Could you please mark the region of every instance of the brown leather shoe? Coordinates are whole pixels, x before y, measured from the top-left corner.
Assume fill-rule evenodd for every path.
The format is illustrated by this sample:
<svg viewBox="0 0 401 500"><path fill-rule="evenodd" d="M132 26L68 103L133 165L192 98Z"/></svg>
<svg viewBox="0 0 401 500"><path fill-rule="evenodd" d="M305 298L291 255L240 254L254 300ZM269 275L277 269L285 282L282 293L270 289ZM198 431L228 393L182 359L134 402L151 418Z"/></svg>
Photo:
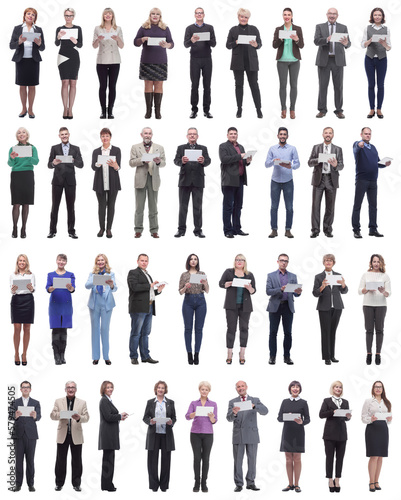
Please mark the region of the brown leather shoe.
<svg viewBox="0 0 401 500"><path fill-rule="evenodd" d="M316 116L316 118L324 118L322 117L326 116L326 112L319 112Z"/></svg>
<svg viewBox="0 0 401 500"><path fill-rule="evenodd" d="M340 119L344 119L345 117L345 116L342 112L338 112L337 114L336 112L336 116Z"/></svg>
<svg viewBox="0 0 401 500"><path fill-rule="evenodd" d="M285 237L291 238L295 238L294 237L289 229L285 231Z"/></svg>
<svg viewBox="0 0 401 500"><path fill-rule="evenodd" d="M151 233L151 236L154 238L159 238L159 236L157 232L153 232L155 233Z"/></svg>
<svg viewBox="0 0 401 500"><path fill-rule="evenodd" d="M290 117L291 119L295 119L296 117L295 112L294 110L290 110Z"/></svg>
<svg viewBox="0 0 401 500"><path fill-rule="evenodd" d="M273 229L269 236L269 238L273 238L278 236L277 230L275 229Z"/></svg>
<svg viewBox="0 0 401 500"><path fill-rule="evenodd" d="M140 238L142 234L141 232L135 232L135 238Z"/></svg>
<svg viewBox="0 0 401 500"><path fill-rule="evenodd" d="M281 118L284 119L285 119L287 115L287 111L286 110L282 110L281 113Z"/></svg>

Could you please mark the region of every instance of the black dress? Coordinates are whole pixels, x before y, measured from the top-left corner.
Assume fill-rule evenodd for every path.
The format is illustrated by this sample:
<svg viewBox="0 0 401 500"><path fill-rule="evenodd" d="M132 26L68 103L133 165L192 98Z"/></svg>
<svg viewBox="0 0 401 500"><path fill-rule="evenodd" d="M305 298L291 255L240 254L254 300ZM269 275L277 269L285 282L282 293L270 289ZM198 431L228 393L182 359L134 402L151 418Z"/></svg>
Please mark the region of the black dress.
<svg viewBox="0 0 401 500"><path fill-rule="evenodd" d="M71 28L67 28L64 26L58 27L56 31L56 37L55 42L56 46L61 46L58 55L58 66L61 80L78 80L78 73L80 65L80 57L77 49L82 47L82 32L81 27L73 25ZM68 33L68 29L77 29L78 31L77 45L70 40L58 40L58 33L62 30Z"/></svg>
<svg viewBox="0 0 401 500"><path fill-rule="evenodd" d="M302 399L296 400L289 399L284 399L281 405L278 416L278 421L283 423L283 413L300 413L304 424L299 424L295 422L285 421L283 427L280 449L281 452L300 453L305 453L305 436L304 425L307 425L310 421L308 405L306 401Z"/></svg>

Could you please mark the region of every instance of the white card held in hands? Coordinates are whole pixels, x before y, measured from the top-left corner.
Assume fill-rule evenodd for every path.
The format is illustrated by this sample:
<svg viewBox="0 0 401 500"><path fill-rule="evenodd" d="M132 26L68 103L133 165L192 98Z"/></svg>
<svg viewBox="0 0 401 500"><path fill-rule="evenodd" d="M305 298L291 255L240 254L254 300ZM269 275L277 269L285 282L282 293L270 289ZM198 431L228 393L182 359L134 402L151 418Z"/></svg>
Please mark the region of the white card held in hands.
<svg viewBox="0 0 401 500"><path fill-rule="evenodd" d="M114 162L115 160L116 162L116 156L106 155L98 155L97 162L98 165L109 165L107 162L110 160Z"/></svg>
<svg viewBox="0 0 401 500"><path fill-rule="evenodd" d="M13 152L17 153L19 158L28 157L32 157L32 146L28 145L24 146L15 146L12 148Z"/></svg>
<svg viewBox="0 0 401 500"><path fill-rule="evenodd" d="M28 31L30 32L24 31L22 34L23 37L27 39L27 41L32 42L34 42L35 39L39 39L41 38L41 34L33 31Z"/></svg>
<svg viewBox="0 0 401 500"><path fill-rule="evenodd" d="M245 401L235 402L234 405L235 406L240 408L239 412L243 411L253 410L252 402L252 400L248 399Z"/></svg>
<svg viewBox="0 0 401 500"><path fill-rule="evenodd" d="M210 32L198 32L200 33L195 33L199 38L198 42L199 41L210 41Z"/></svg>
<svg viewBox="0 0 401 500"><path fill-rule="evenodd" d="M98 274L94 274L93 277L93 285L97 285L95 286L101 285L105 286L107 285L106 281L110 280L111 276L110 274L103 274L105 275Z"/></svg>
<svg viewBox="0 0 401 500"><path fill-rule="evenodd" d="M141 161L146 162L155 160L153 159L159 156L158 155L153 153L144 153L141 158Z"/></svg>
<svg viewBox="0 0 401 500"><path fill-rule="evenodd" d="M289 283L285 286L285 290L284 291L288 293L292 293L299 288L303 289L302 288L302 284L297 284Z"/></svg>
<svg viewBox="0 0 401 500"><path fill-rule="evenodd" d="M279 30L279 39L291 39L291 35L295 35L296 36L297 34L295 30Z"/></svg>
<svg viewBox="0 0 401 500"><path fill-rule="evenodd" d="M188 157L189 161L197 162L199 157L203 156L202 155L202 150L196 149L185 149L184 154L184 156Z"/></svg>
<svg viewBox="0 0 401 500"><path fill-rule="evenodd" d="M168 283L164 281L163 281L161 282L160 282L154 285L154 289L156 289L163 285L167 285Z"/></svg>
<svg viewBox="0 0 401 500"><path fill-rule="evenodd" d="M333 416L336 417L345 417L348 415L346 414L350 414L353 412L349 409L336 409Z"/></svg>
<svg viewBox="0 0 401 500"><path fill-rule="evenodd" d="M250 42L251 41L256 41L256 35L239 35L238 37L237 44L244 44L248 45Z"/></svg>
<svg viewBox="0 0 401 500"><path fill-rule="evenodd" d="M319 153L319 155L318 159L319 163L328 163L328 160L335 159L336 159L336 154L330 153L332 154L323 153Z"/></svg>
<svg viewBox="0 0 401 500"><path fill-rule="evenodd" d="M72 28L66 29L68 28L64 28L60 31L65 31L66 33L59 39L64 40L68 40L72 37L76 39L78 39L78 29L76 28Z"/></svg>
<svg viewBox="0 0 401 500"><path fill-rule="evenodd" d="M160 42L165 41L166 41L166 38L156 37L148 37L148 41L147 42L148 46L159 46Z"/></svg>
<svg viewBox="0 0 401 500"><path fill-rule="evenodd" d="M214 413L214 407L206 406L197 406L196 409L195 416L199 417L208 417L209 412L210 413Z"/></svg>
<svg viewBox="0 0 401 500"><path fill-rule="evenodd" d="M56 159L61 161L63 163L73 163L73 157L70 155L58 155L57 154Z"/></svg>
<svg viewBox="0 0 401 500"><path fill-rule="evenodd" d="M201 280L207 280L207 276L204 274L200 274L192 273L194 274L190 274L190 279L189 283L194 284L201 284Z"/></svg>
<svg viewBox="0 0 401 500"><path fill-rule="evenodd" d="M31 279L27 278L29 279L13 279L12 283L13 285L18 287L18 290L28 290L27 285L30 284L31 284Z"/></svg>
<svg viewBox="0 0 401 500"><path fill-rule="evenodd" d="M250 279L234 278L232 282L232 286L235 287L244 288L246 284L247 285L251 284L251 280Z"/></svg>
<svg viewBox="0 0 401 500"><path fill-rule="evenodd" d="M366 282L365 288L367 289L365 290L378 290L379 287L384 287L384 282Z"/></svg>
<svg viewBox="0 0 401 500"><path fill-rule="evenodd" d="M343 279L342 275L336 274L337 275L331 274L333 275L327 275L325 279L328 283L328 285L335 286L342 286L340 285L342 284L337 282L340 281Z"/></svg>
<svg viewBox="0 0 401 500"><path fill-rule="evenodd" d="M339 41L345 37L348 38L348 33L340 33L336 32L331 35L330 42L341 42Z"/></svg>
<svg viewBox="0 0 401 500"><path fill-rule="evenodd" d="M390 412L377 412L376 411L375 416L377 419L378 420L383 420L383 421L387 419L387 418L392 416L392 413Z"/></svg>
<svg viewBox="0 0 401 500"><path fill-rule="evenodd" d="M18 406L18 412L19 410L22 414L21 417L30 417L30 413L33 411L35 411L35 408L32 406Z"/></svg>
<svg viewBox="0 0 401 500"><path fill-rule="evenodd" d="M244 157L242 158L244 159L251 158L249 157L254 157L257 152L257 150L251 150L246 152Z"/></svg>
<svg viewBox="0 0 401 500"><path fill-rule="evenodd" d="M71 416L77 413L73 410L62 410L64 411L60 411L60 419L70 419L73 417Z"/></svg>
<svg viewBox="0 0 401 500"><path fill-rule="evenodd" d="M296 419L301 418L301 414L299 413L283 413L283 421L293 421Z"/></svg>
<svg viewBox="0 0 401 500"><path fill-rule="evenodd" d="M389 157L386 157L382 158L379 162L379 164L384 165L388 162L390 162L394 159Z"/></svg>
<svg viewBox="0 0 401 500"><path fill-rule="evenodd" d="M58 289L65 289L67 288L66 284L71 284L71 278L60 278L54 277L53 280L53 288Z"/></svg>

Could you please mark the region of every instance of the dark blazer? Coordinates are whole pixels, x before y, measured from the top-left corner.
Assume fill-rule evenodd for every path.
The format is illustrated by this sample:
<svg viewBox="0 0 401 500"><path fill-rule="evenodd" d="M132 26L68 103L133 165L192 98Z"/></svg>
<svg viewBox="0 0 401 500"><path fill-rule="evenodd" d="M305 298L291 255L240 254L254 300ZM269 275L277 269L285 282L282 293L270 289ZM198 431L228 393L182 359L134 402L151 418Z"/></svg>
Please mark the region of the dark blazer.
<svg viewBox="0 0 401 500"><path fill-rule="evenodd" d="M143 271L138 266L135 270L130 270L127 278L129 290L129 313L148 313L149 311L150 285ZM153 302L153 315L156 315L155 302ZM155 289L155 295L162 293ZM153 281L149 274L149 278Z"/></svg>
<svg viewBox="0 0 401 500"><path fill-rule="evenodd" d="M346 417L334 417L334 410L338 409L337 405L333 401L331 397L324 399L319 414L319 418L326 418L326 421L323 434L323 439L327 440L336 441L347 441L347 434L346 423L349 419ZM348 401L342 398L341 409L349 409L349 405Z"/></svg>
<svg viewBox="0 0 401 500"><path fill-rule="evenodd" d="M38 435L36 423L38 421L41 419L41 409L39 401L29 397L28 406L33 406L37 414L36 420L32 417L20 417L17 419L15 419L14 430L13 436L17 439L22 439L25 433L28 439L38 439ZM23 401L22 396L14 401L13 406L14 413L15 412L18 410L18 406L23 406Z"/></svg>
<svg viewBox="0 0 401 500"><path fill-rule="evenodd" d="M232 287L225 288L225 282L233 280L235 276L235 272L234 268L230 268L225 270L219 282L219 286L226 289L226 295L224 305L223 307L226 309L236 309L237 307L236 303L237 291L236 287ZM251 296L250 292L244 287L243 296L243 312L252 312L253 310ZM255 291L256 292L255 278L251 272L248 272L244 277L251 280L251 284Z"/></svg>
<svg viewBox="0 0 401 500"><path fill-rule="evenodd" d="M344 307L342 299L340 294L346 294L348 291L348 287L342 288L342 285L331 287L327 285L321 293L319 289L326 277L326 273L325 271L315 276L313 292L312 292L314 296L318 298L317 310L322 311L329 311L331 308L331 296L333 296L333 309L343 309ZM341 274L333 271L333 275L339 275Z"/></svg>
<svg viewBox="0 0 401 500"><path fill-rule="evenodd" d="M93 186L93 190L100 194L104 192L103 186L102 167L96 167L95 164L97 161L98 156L102 154L102 148L100 147L93 151L92 158L92 162L91 166L95 173ZM110 192L113 192L121 190L120 180L118 170L117 171L113 168L109 166L109 176ZM112 146L110 152L110 156L115 156L117 164L119 165L119 169L121 169L121 151L119 147Z"/></svg>
<svg viewBox="0 0 401 500"><path fill-rule="evenodd" d="M15 62L19 62L23 59L24 51L24 43L20 44L18 43L20 35L23 33L23 29L22 24L14 27L12 35L9 46L10 46L10 49L15 49L15 52L11 60ZM39 47L35 42L32 42L32 57L34 61L39 62L42 60L41 56L39 52L45 50L45 43L43 33L41 27L36 26L32 28L35 33L40 33L42 42Z"/></svg>
<svg viewBox="0 0 401 500"><path fill-rule="evenodd" d="M314 167L311 184L316 187L320 185L322 177L322 173L323 163L318 162L319 153L324 153L324 143L320 143L322 144L314 145L307 164L311 167ZM331 178L334 188L338 189L339 185L339 170L344 169L342 148L331 144L331 153L336 154L337 164L337 168L330 165Z"/></svg>
<svg viewBox="0 0 401 500"><path fill-rule="evenodd" d="M224 143L220 144L219 149L219 156L221 163L221 182L222 186L228 186L239 187L240 183L239 168L239 161L242 159L240 154L238 154L232 143L228 140ZM247 185L247 175L246 171L247 161L243 159L244 167L244 175L243 173L244 184ZM242 145L238 144L241 153L244 153L245 151Z"/></svg>
<svg viewBox="0 0 401 500"><path fill-rule="evenodd" d="M226 417L229 422L233 422L233 431L232 440L233 444L258 444L260 441L257 423L257 414L266 415L268 411L267 407L261 402L259 398L250 396L248 394L247 399L250 399L255 406L252 410L238 412L236 417L232 410L241 399L239 396L229 401L228 411Z"/></svg>
<svg viewBox="0 0 401 500"><path fill-rule="evenodd" d="M299 39L297 44L293 39L292 44L292 48L293 56L299 60L301 60L301 56L300 49L304 47L304 41L302 32L302 28L293 24L292 25L292 30L295 30ZM284 48L284 43L285 41L279 38L279 31L284 29L284 25L276 27L273 40L273 48L277 48L276 60L278 60L282 57Z"/></svg>
<svg viewBox="0 0 401 500"><path fill-rule="evenodd" d="M269 273L267 277L266 288L266 294L270 297L267 309L268 312L272 312L274 313L278 311L283 295L281 289L280 274L279 276L280 271L278 269L272 273ZM294 296L299 298L299 294L292 292L287 292L288 304L291 313L295 313L294 302ZM288 277L288 284L297 284L297 276L294 274L287 271Z"/></svg>
<svg viewBox="0 0 401 500"><path fill-rule="evenodd" d="M231 28L228 35L226 45L227 49L232 49L232 56L230 70L245 70L245 59L244 54L246 49L248 51L249 69L251 71L258 71L259 69L258 58L256 50L262 46L262 42L260 36L259 31L255 26L247 25L247 31L243 32L239 25L238 25ZM237 44L236 42L240 34L252 35L256 35L256 40L258 45L256 49L252 45Z"/></svg>
<svg viewBox="0 0 401 500"><path fill-rule="evenodd" d="M56 166L53 164L53 160L58 156L63 156L62 144L56 144L58 145L52 146L48 162L48 168L54 169L54 172L52 181L52 185L61 186L68 185L75 186L76 184L75 172L74 167L81 168L84 166L79 147L70 144L69 153L74 159L74 163L61 163Z"/></svg>
<svg viewBox="0 0 401 500"><path fill-rule="evenodd" d="M155 442L156 428L156 424L151 425L149 421L155 417L155 404L156 406L155 398L153 398L149 400L148 399L144 415L143 420L148 426L145 449L154 451ZM173 427L176 421L176 417L174 401L166 397L166 417L172 420L172 425L166 425L166 451L171 451L175 450L175 445L173 431L172 427Z"/></svg>
<svg viewBox="0 0 401 500"><path fill-rule="evenodd" d="M211 162L208 152L207 147L202 145L196 144L196 149L201 149L204 159L204 163L202 164L195 161L190 161L185 164L182 163L182 158L185 154L185 149L190 149L189 143L178 146L175 159L174 160L175 165L181 167L180 169L178 187L187 186L192 186L204 188L205 184L204 178L205 176L204 171L204 167L207 167Z"/></svg>
<svg viewBox="0 0 401 500"><path fill-rule="evenodd" d="M100 413L100 422L99 431L98 450L120 450L119 433L119 424L121 417L117 409L104 394L100 401L99 407Z"/></svg>
<svg viewBox="0 0 401 500"><path fill-rule="evenodd" d="M314 43L319 47L316 59L316 65L322 67L326 67L329 59L329 43L326 41L329 36L329 27L327 22L316 25L314 39ZM345 49L351 46L351 42L348 35L348 43L345 47L341 42L335 42L335 64L338 66L346 66ZM349 33L347 27L339 23L336 23L336 33Z"/></svg>

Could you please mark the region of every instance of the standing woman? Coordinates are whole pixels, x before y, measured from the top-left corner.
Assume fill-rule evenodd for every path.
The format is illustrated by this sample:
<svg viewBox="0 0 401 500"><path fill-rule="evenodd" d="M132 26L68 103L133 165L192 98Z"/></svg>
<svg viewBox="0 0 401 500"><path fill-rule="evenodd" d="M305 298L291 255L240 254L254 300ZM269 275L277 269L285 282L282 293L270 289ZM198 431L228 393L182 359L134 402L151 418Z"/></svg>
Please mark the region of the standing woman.
<svg viewBox="0 0 401 500"><path fill-rule="evenodd" d="M28 8L24 10L23 19L23 24L14 27L10 43L10 49L16 50L12 59L16 64L16 85L20 85L20 98L22 105L22 110L18 117L24 118L28 112L30 118L35 118L33 107L36 91L35 87L39 84L39 64L42 59L39 52L45 50L45 44L42 29L35 24L37 20L37 11L33 8ZM26 36L22 35L27 32L32 33L37 33L33 41L29 41Z"/></svg>
<svg viewBox="0 0 401 500"><path fill-rule="evenodd" d="M244 83L244 72L246 72L248 81L257 113L257 118L263 118L261 107L261 98L258 83L258 71L259 69L258 58L256 50L261 48L262 43L258 29L254 26L247 24L251 15L250 10L241 8L237 12L239 24L231 28L228 35L226 45L227 49L232 50L232 56L230 69L233 70L235 81L235 90L237 106L236 118L240 118L242 115L243 91ZM252 36L256 39L250 40L248 44L238 43L238 39L240 35Z"/></svg>
<svg viewBox="0 0 401 500"><path fill-rule="evenodd" d="M39 161L37 150L33 145L28 142L30 136L28 131L21 126L16 132L17 146L29 146L31 149L31 156L20 156L10 147L9 154L8 165L12 168L11 175L11 203L13 207L12 212L13 228L12 237L17 239L18 233L18 229L17 225L20 213L20 208L22 205L21 213L22 215L21 238L26 238L26 225L29 212L29 205L34 205L34 165L38 165Z"/></svg>
<svg viewBox="0 0 401 500"><path fill-rule="evenodd" d="M379 478L382 466L383 457L388 457L388 447L389 439L388 426L392 420L392 415L380 415L383 413L391 413L391 402L387 399L383 383L380 381L375 381L372 387L372 398L367 399L364 404L362 411L362 422L367 424L365 433L366 455L369 459L368 467L369 475L369 491L373 492L377 490L381 490L379 483Z"/></svg>
<svg viewBox="0 0 401 500"><path fill-rule="evenodd" d="M23 342L22 363L23 367L27 365L26 355L30 339L30 330L31 326L34 322L34 299L33 294L36 285L34 274L30 271L30 267L28 257L24 254L20 254L17 258L15 271L10 277L10 289L12 294L11 305L11 322L14 326L15 365L20 365L19 351L21 328L23 328ZM13 283L21 280L31 280L26 286L19 286Z"/></svg>
<svg viewBox="0 0 401 500"><path fill-rule="evenodd" d="M148 464L149 488L156 492L160 486L161 491L165 492L169 487L171 456L171 451L175 450L174 436L172 428L176 421L176 417L174 401L165 397L168 391L166 382L159 380L154 387L155 398L148 400L144 415L143 420L148 426L146 441L146 448L148 451ZM160 477L158 472L159 450L161 450L161 464ZM155 419L164 419L165 423L157 423Z"/></svg>
<svg viewBox="0 0 401 500"><path fill-rule="evenodd" d="M293 24L293 14L291 8L284 8L283 15L284 25L277 27L275 30L273 42L273 48L277 48L277 53L276 57L278 74L280 83L280 88L279 92L281 104L281 118L285 119L287 114L286 105L287 81L289 73L290 79L290 118L295 120L295 105L297 97L297 85L301 56L300 49L304 47L302 28ZM296 33L290 35L290 38L278 38L281 30L288 31L293 31Z"/></svg>
<svg viewBox="0 0 401 500"><path fill-rule="evenodd" d="M134 41L134 45L139 47L143 45L140 64L139 79L145 81L145 85L144 90L145 94L146 110L145 118L150 118L152 114L152 103L154 98L155 114L155 118L160 120L161 116L160 111L163 92L163 81L167 80L168 69L166 49L170 49L174 47L174 43L169 29L162 19L161 9L155 8L150 11L148 20L140 27ZM149 38L164 38L156 45L150 45Z"/></svg>
<svg viewBox="0 0 401 500"><path fill-rule="evenodd" d="M94 150L92 156L92 162L91 166L95 173L93 187L98 200L98 213L100 229L97 236L102 237L106 228L106 238L112 238L112 234L111 230L113 222L115 209L115 204L118 192L121 188L120 180L118 172L121 164L121 149L110 144L112 133L108 128L103 128L100 132L100 137L102 146ZM114 156L106 164L98 163L98 156ZM107 227L106 224L106 208L107 210Z"/></svg>
<svg viewBox="0 0 401 500"><path fill-rule="evenodd" d="M256 291L255 279L253 275L247 268L246 258L242 254L238 254L235 258L234 263L234 268L229 268L225 270L219 282L219 286L226 289L226 295L224 305L226 310L227 330L226 338L227 352L226 364L232 364L232 354L237 326L239 321L240 342L239 364L245 365L245 349L247 346L249 321L251 313L253 310L251 297ZM250 280L250 282L242 286L233 286L233 279L243 279Z"/></svg>
<svg viewBox="0 0 401 500"><path fill-rule="evenodd" d="M302 391L302 387L299 381L292 381L288 388L291 398L283 400L279 411L278 418L278 422L284 422L280 449L281 452L285 452L286 464L286 469L289 482L288 486L281 491L295 490L297 492L301 492L299 485L299 480L302 466L301 459L301 453L305 453L305 433L304 426L310 423L309 411L307 402L298 396ZM290 414L295 413L300 414L300 417L296 418L292 421L284 420L284 414Z"/></svg>
<svg viewBox="0 0 401 500"><path fill-rule="evenodd" d="M335 357L335 346L336 332L344 305L340 294L346 294L348 291L344 278L336 280L334 277L335 284L329 284L330 276L335 275L341 276L341 273L334 272L332 269L335 263L335 256L332 254L327 254L323 256L323 264L325 268L323 272L315 276L313 292L313 296L318 297L317 311L318 309L321 331L321 337L322 357L326 365L339 362Z"/></svg>
<svg viewBox="0 0 401 500"><path fill-rule="evenodd" d="M190 440L194 455L193 468L194 466L195 483L193 488L193 492L199 492L200 486L203 492L208 492L207 481L209 466L209 459L211 450L213 443L213 426L217 421L217 404L208 399L208 395L211 390L211 384L206 381L201 381L198 387L201 398L190 403L188 410L185 416L187 420L193 419L190 436ZM208 412L207 416L196 416L196 408L200 406L211 408ZM201 461L202 463L202 475L201 472Z"/></svg>
<svg viewBox="0 0 401 500"><path fill-rule="evenodd" d="M99 97L101 108L101 119L114 119L113 112L113 108L116 97L116 86L120 68L121 59L119 49L124 47L123 35L120 27L116 25L114 12L111 8L107 8L103 11L101 24L95 28L92 46L95 48L99 48L96 67L99 80ZM106 114L106 96L107 84L109 88L107 115Z"/></svg>
<svg viewBox="0 0 401 500"><path fill-rule="evenodd" d="M201 346L203 333L203 329L207 308L204 293L209 293L209 285L207 279L200 279L200 283L196 282L191 283L191 275L205 275L205 273L200 271L199 259L197 255L192 254L188 256L186 263L186 272L182 273L179 283L179 291L180 295L185 295L182 308L182 312L184 321L184 331L185 343L188 356L188 362L190 365L195 364L199 364L199 353ZM192 339L193 321L195 315L195 348L194 357L192 354Z"/></svg>
<svg viewBox="0 0 401 500"><path fill-rule="evenodd" d="M113 294L117 289L114 272L112 272L107 257L103 254L96 255L93 271L89 276L85 286L86 288L91 290L88 306L90 310L92 337L92 357L94 366L98 364L100 357L100 339L102 342L103 358L107 366L112 364L109 358L109 333L111 316L115 303ZM105 281L106 285L94 285L94 276L104 275L107 273L110 277Z"/></svg>
<svg viewBox="0 0 401 500"><path fill-rule="evenodd" d="M381 350L383 342L384 332L384 324L387 308L387 303L386 298L390 296L391 292L391 284L389 276L386 273L385 262L382 256L378 254L373 254L370 259L368 271L362 276L359 287L358 293L363 295L363 310L365 321L367 355L366 362L369 366L372 361L372 348L374 331L376 331L376 346L375 365L381 365ZM375 283L380 283L377 287L373 285Z"/></svg>
<svg viewBox="0 0 401 500"><path fill-rule="evenodd" d="M376 110L378 118L382 119L383 115L381 109L384 96L384 84L387 68L387 53L391 48L390 30L385 25L385 15L383 9L379 8L372 9L370 17L369 25L365 28L362 41L362 48L366 48L365 65L365 69L368 80L368 94L370 106L370 111L366 118L372 118L375 114L375 85L377 77L377 106ZM373 36L379 35L378 41L373 42Z"/></svg>
<svg viewBox="0 0 401 500"><path fill-rule="evenodd" d="M125 412L119 413L118 409L113 404L111 398L114 388L113 382L108 381L104 381L101 386L100 391L102 397L99 404L100 418L98 449L103 451L101 479L101 491L115 492L117 488L114 486L113 482L115 455L115 450L120 450L119 433L119 422L125 420L129 415Z"/></svg>
<svg viewBox="0 0 401 500"><path fill-rule="evenodd" d="M52 346L54 354L55 364L60 365L66 363L64 355L67 343L67 329L72 327L72 316L73 312L71 295L75 290L75 278L74 274L65 270L67 262L67 256L64 254L59 254L56 259L57 267L56 271L48 273L46 287L47 292L51 294L49 302L49 315L50 327L52 330ZM66 283L64 288L56 288L53 284L54 278L62 278L69 279L71 283Z"/></svg>
<svg viewBox="0 0 401 500"><path fill-rule="evenodd" d="M82 31L80 26L73 25L73 21L75 17L75 10L71 8L64 9L65 25L57 28L55 42L56 46L60 46L58 57L58 65L60 76L62 82L61 95L64 108L63 115L63 119L73 119L72 109L74 104L76 93L76 86L80 64L80 57L77 49L82 47L83 40L82 37ZM68 35L70 29L77 30L77 38Z"/></svg>
<svg viewBox="0 0 401 500"><path fill-rule="evenodd" d="M351 417L350 411L344 416L336 416L337 410L349 410L349 405L348 401L342 398L343 390L343 386L340 381L336 381L331 384L330 389L331 397L324 399L319 414L319 418L326 418L323 436L326 458L326 476L329 480L329 492L340 492L340 481L342 470L344 456L346 447L347 433L346 423ZM335 454L336 455L335 478L333 480L333 467Z"/></svg>

